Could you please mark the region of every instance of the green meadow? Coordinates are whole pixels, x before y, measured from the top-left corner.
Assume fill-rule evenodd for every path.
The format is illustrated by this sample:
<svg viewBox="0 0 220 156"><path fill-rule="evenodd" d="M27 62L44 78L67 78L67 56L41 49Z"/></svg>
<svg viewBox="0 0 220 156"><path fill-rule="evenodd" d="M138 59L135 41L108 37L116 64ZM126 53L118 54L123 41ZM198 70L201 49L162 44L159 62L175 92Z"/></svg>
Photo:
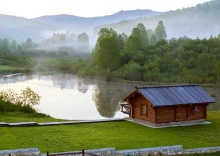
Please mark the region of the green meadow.
<svg viewBox="0 0 220 156"><path fill-rule="evenodd" d="M66 125L54 126L46 126L40 127L36 126L30 127L0 127L0 149L36 148L39 148L42 153L46 153L46 151L53 152L60 152L87 149L92 149L114 147L118 150L127 149L134 149L160 146L183 145L184 149L204 147L219 146L220 140L220 111L214 111L212 112L208 112L208 121L212 122L211 124L180 127L165 128L153 129L127 121L109 122L85 124ZM41 118L36 116L26 116L25 113L19 113L17 118L10 114L0 114L0 122L6 122L33 121L37 122L54 121L59 121L59 120L48 117Z"/></svg>

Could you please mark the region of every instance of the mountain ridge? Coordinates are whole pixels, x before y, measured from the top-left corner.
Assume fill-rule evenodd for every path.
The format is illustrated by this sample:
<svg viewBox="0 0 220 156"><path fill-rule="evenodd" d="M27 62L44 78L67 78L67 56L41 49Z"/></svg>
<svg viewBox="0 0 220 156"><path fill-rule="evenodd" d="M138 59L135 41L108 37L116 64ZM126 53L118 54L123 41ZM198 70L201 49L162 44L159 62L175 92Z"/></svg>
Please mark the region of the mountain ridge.
<svg viewBox="0 0 220 156"><path fill-rule="evenodd" d="M168 38L176 37L185 36L192 38L208 38L211 36L217 36L220 32L220 0L212 0L214 1L207 2L200 4L199 4L194 7L192 7L180 9L173 11L169 11L157 16L155 16L148 18L144 18L132 20L129 21L110 24L107 24L100 26L94 28L94 33L97 33L100 29L104 27L113 29L119 33L123 32L128 33L130 33L134 27L136 27L138 23L142 23L145 25L146 29L150 29L154 30L157 26L158 22L162 20L167 31Z"/></svg>
<svg viewBox="0 0 220 156"><path fill-rule="evenodd" d="M150 29L154 30L160 20L162 20L167 31L168 38L186 36L193 38L199 37L200 38L206 38L212 36L210 35L216 36L220 31L220 0L215 0L199 4L194 7L185 8L167 12L159 12L153 11L149 9L143 10L130 10L124 11L122 10L114 14L110 15L95 17L83 17L72 15L65 14L53 15L47 15L31 19L26 19L26 18L7 15L0 15L0 38L5 38L14 39L19 42L24 42L27 38L31 38L35 41L39 42L53 35L53 33L66 32L68 31L75 34L80 34L86 32L90 36L94 38L102 27L112 28L119 33L124 32L129 34L133 28L137 26L138 23L142 23L145 25L146 29Z"/></svg>
<svg viewBox="0 0 220 156"><path fill-rule="evenodd" d="M21 17L14 16L8 15L0 15L0 23L2 23L0 26L0 38L5 37L3 38L8 38L17 40L21 42L25 41L27 38L31 38L36 41L40 41L52 35L53 33L58 32L69 31L77 34L85 32L91 35L93 34L93 28L98 25L107 24L118 22L124 20L128 20L136 18L149 17L157 15L162 13L147 9L145 10L138 10L120 11L112 15L101 16L99 17L83 17L72 15L65 14L53 15L47 15L35 18L29 19Z"/></svg>
<svg viewBox="0 0 220 156"><path fill-rule="evenodd" d="M156 12L148 9L146 10L134 10L124 11L120 11L114 14L110 15L95 17L83 17L71 15L64 14L52 15L43 16L36 18L32 19L32 20L51 25L56 25L61 29L68 28L69 30L73 29L71 30L86 32L91 32L93 31L93 27L100 25L114 23L119 22L125 20L130 20L139 18L150 17L155 16L161 14L161 12ZM89 28L88 26L89 24Z"/></svg>

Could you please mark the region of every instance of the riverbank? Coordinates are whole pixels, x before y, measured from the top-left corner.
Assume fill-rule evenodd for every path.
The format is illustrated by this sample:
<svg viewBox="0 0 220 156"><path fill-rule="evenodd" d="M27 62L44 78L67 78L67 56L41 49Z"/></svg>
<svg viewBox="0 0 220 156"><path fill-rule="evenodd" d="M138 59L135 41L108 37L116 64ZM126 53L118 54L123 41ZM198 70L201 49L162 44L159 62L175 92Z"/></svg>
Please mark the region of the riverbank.
<svg viewBox="0 0 220 156"><path fill-rule="evenodd" d="M15 122L53 122L68 121L66 120L58 119L51 117L48 115L36 112L37 113L32 113L16 112L0 112L0 122L10 123Z"/></svg>
<svg viewBox="0 0 220 156"><path fill-rule="evenodd" d="M188 84L190 83L182 82L175 82L171 83L165 82L147 81L141 81L129 80L112 77L98 76L82 76L82 78L94 80L92 79L99 79L103 81L117 82L124 83L134 84L147 85L173 85ZM23 74L26 75L32 75L30 74L39 75L48 75L65 74L73 74L69 72L55 71L35 71L29 72L31 71L26 71L22 68L16 68L18 70L14 70L15 68L15 67L5 66L0 66L0 72L1 70L0 77L7 77L7 73L9 75L17 74L21 72L19 71L23 71ZM216 87L220 88L220 84L213 83L213 84L202 83L199 85L206 87ZM74 74L75 75L81 77L80 75ZM3 72L6 71L8 72ZM11 74L12 73L14 74Z"/></svg>
<svg viewBox="0 0 220 156"><path fill-rule="evenodd" d="M22 73L20 72L28 74L30 71L29 69L22 67L15 66L5 65L0 65L0 75L4 75L18 73Z"/></svg>

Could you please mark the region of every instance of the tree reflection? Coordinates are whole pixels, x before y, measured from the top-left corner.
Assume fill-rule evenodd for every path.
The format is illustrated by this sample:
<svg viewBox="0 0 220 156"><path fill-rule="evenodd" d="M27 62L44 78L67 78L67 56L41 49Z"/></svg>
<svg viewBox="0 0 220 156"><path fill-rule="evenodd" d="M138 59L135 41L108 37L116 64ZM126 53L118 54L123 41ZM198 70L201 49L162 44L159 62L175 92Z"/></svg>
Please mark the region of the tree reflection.
<svg viewBox="0 0 220 156"><path fill-rule="evenodd" d="M96 106L97 109L100 115L107 118L112 118L114 117L116 112L120 110L120 107L118 103L120 101L132 90L128 89L127 88L127 87L120 84L114 83L106 81L97 81L96 83L95 90L93 94L93 101L95 102Z"/></svg>
<svg viewBox="0 0 220 156"><path fill-rule="evenodd" d="M74 88L76 86L77 82L77 77L75 75L65 74L61 74L59 75L53 75L51 79L54 87L60 87L61 89L68 88Z"/></svg>
<svg viewBox="0 0 220 156"><path fill-rule="evenodd" d="M85 82L87 81L84 82L84 79L80 78L78 80L77 87L78 91L85 94L88 90L88 86Z"/></svg>

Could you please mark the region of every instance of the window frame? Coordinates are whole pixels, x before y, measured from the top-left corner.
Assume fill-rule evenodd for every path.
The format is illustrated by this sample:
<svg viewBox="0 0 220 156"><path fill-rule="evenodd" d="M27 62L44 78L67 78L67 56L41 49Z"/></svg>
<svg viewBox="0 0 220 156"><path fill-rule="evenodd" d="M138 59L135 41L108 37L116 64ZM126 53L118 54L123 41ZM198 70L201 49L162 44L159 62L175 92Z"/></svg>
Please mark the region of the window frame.
<svg viewBox="0 0 220 156"><path fill-rule="evenodd" d="M141 104L141 111L140 109L141 113L141 116L147 116L148 114L148 107L147 106L149 105L145 104Z"/></svg>

